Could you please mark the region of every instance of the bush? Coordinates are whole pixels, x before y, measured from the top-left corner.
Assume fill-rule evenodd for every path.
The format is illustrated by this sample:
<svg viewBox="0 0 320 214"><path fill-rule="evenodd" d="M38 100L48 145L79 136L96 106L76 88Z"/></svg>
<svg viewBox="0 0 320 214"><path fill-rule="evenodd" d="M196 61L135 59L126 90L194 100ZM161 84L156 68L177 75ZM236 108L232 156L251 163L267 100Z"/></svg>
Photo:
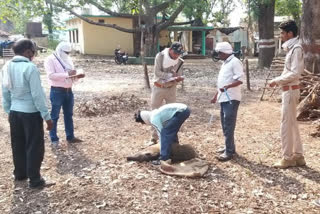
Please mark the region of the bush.
<svg viewBox="0 0 320 214"><path fill-rule="evenodd" d="M54 50L55 50L55 49L59 43L60 41L58 36L53 34L52 34L48 36L48 48Z"/></svg>

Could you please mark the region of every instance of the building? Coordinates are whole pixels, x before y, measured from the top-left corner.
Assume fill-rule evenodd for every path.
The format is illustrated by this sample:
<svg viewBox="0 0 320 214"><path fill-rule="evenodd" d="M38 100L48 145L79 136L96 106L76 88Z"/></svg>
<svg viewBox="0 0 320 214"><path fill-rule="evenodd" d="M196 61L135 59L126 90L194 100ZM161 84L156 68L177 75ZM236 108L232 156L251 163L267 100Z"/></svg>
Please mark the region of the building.
<svg viewBox="0 0 320 214"><path fill-rule="evenodd" d="M42 33L42 23L38 22L28 22L26 26L26 28L25 37L30 39L35 42L38 47L48 47L48 37L47 35Z"/></svg>
<svg viewBox="0 0 320 214"><path fill-rule="evenodd" d="M68 33L68 40L72 45L73 49L82 54L101 55L114 55L114 50L117 48L121 48L121 50L127 52L130 56L135 56L139 55L140 49L140 34L136 34L123 32L110 27L107 27L90 24L83 20L77 17L73 17L66 21ZM214 27L180 26L170 26L169 28L160 32L159 37L157 50L159 51L168 46L174 41L180 41L184 44L184 48L190 53L195 53L205 55L205 44L206 46L205 36ZM124 28L131 29L137 24L132 18L113 17L108 15L81 15L95 22L102 23L108 23L117 25Z"/></svg>
<svg viewBox="0 0 320 214"><path fill-rule="evenodd" d="M4 41L9 39L10 34L9 33L2 30L0 30L0 41Z"/></svg>
<svg viewBox="0 0 320 214"><path fill-rule="evenodd" d="M247 47L248 43L247 35L248 35L247 29L243 27L229 27L224 28L216 28L210 32L211 33L207 35L207 44L209 39L213 41L209 43L213 50L214 48L216 43L219 42L223 42L225 41L231 43L235 51L238 51L242 49Z"/></svg>
<svg viewBox="0 0 320 214"><path fill-rule="evenodd" d="M87 23L87 22L77 17L74 17L66 21L69 37L69 41L72 45L73 49L77 51L82 54L103 55L113 55L116 48L121 48L121 50L126 52L130 55L133 55L133 34L131 33L122 32L113 28L100 26ZM133 25L133 22L131 18L114 17L106 15L82 15L85 17L93 21L101 23L111 23L122 27L131 29Z"/></svg>

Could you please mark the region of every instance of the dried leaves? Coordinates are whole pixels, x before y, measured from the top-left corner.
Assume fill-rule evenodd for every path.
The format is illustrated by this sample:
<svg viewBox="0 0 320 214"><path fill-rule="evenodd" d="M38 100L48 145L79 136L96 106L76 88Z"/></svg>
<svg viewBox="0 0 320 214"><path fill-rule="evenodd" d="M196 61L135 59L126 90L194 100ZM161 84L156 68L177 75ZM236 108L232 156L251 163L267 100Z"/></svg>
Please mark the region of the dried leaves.
<svg viewBox="0 0 320 214"><path fill-rule="evenodd" d="M108 114L113 114L117 112L125 112L135 110L142 107L146 106L147 102L143 100L140 99L134 95L128 96L130 95L125 95L121 94L120 96L111 96L99 97L83 98L79 101L76 103L75 112L77 112L80 116L89 117L95 117L100 116L98 117L104 116Z"/></svg>

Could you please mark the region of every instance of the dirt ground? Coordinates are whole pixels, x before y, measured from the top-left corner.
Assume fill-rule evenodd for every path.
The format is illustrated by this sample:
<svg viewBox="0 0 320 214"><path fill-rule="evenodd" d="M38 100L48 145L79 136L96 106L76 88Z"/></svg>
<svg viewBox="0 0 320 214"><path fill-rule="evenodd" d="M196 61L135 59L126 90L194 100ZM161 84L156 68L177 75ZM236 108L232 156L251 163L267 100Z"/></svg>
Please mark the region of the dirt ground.
<svg viewBox="0 0 320 214"><path fill-rule="evenodd" d="M203 178L193 179L167 176L159 172L158 168L148 163L127 162L126 157L144 149L150 136L149 127L134 123L133 114L139 108L148 109L150 104L150 91L144 87L143 72L140 65L116 65L111 59L82 57L75 60L75 65L85 70L86 78L74 85L75 103L75 111L74 120L76 136L85 141L79 145L66 145L62 113L59 122L58 133L62 141L60 148L51 148L46 132L46 151L41 174L48 180L56 182L56 185L42 190L30 190L26 182L14 182L12 176L13 167L7 116L1 109L0 118L0 166L0 213L148 213L255 213L320 213L320 208L314 205L313 201L320 198L320 139L309 136L315 129L314 122L301 122L300 129L307 163L306 167L281 170L272 168L272 164L281 157L279 132L280 120L280 103L272 101L259 102L266 74L257 71L251 66L251 91L246 90L243 84L243 100L240 105L236 130L236 143L238 156L234 160L223 163L217 161L215 151L223 145L223 137L220 125L219 107L208 103L214 92L219 65L209 59L201 60L186 60L184 71L186 78L183 87L179 86L177 93L178 102L186 103L192 110L190 118L186 121L179 134L181 144L191 144L197 151L200 157L206 159L210 164L209 170ZM43 74L42 82L48 95L49 89L42 63L43 57L35 60ZM214 115L213 124L209 124L210 114ZM149 74L152 79L152 65Z"/></svg>

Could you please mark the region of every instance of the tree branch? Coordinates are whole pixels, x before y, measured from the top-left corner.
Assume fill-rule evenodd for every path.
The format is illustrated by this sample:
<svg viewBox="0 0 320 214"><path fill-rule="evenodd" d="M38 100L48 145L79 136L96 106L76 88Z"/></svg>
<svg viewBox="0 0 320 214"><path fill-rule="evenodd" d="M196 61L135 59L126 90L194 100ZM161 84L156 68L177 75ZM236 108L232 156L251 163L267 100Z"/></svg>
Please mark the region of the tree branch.
<svg viewBox="0 0 320 214"><path fill-rule="evenodd" d="M150 5L149 1L147 0L142 0L142 3L146 9L147 10L149 10L151 8Z"/></svg>
<svg viewBox="0 0 320 214"><path fill-rule="evenodd" d="M191 24L196 20L190 20L192 21L184 22L175 22L171 24L173 25L182 25Z"/></svg>
<svg viewBox="0 0 320 214"><path fill-rule="evenodd" d="M54 3L52 4L58 7L62 8L66 10L72 14L90 24L91 24L99 26L108 27L116 29L123 32L129 33L133 33L140 32L141 30L137 28L133 29L129 29L121 27L115 24L108 24L96 22L83 16L78 14L72 10L72 9L65 6L57 3Z"/></svg>
<svg viewBox="0 0 320 214"><path fill-rule="evenodd" d="M97 1L90 0L86 0L86 2L93 5L99 9L100 10L110 15L118 17L131 18L133 17L133 15L125 13L120 13L114 12L108 9L103 7L99 4L98 5Z"/></svg>
<svg viewBox="0 0 320 214"><path fill-rule="evenodd" d="M19 9L10 5L7 5L7 7L8 7L14 10L14 11L19 12Z"/></svg>
<svg viewBox="0 0 320 214"><path fill-rule="evenodd" d="M153 13L157 14L159 12L164 10L170 6L171 5L169 4L174 2L174 0L170 0L168 1L163 3L156 6L152 7Z"/></svg>
<svg viewBox="0 0 320 214"><path fill-rule="evenodd" d="M161 31L163 29L165 29L173 23L174 23L174 21L179 14L183 9L184 8L184 4L181 4L174 12L170 17L169 20L168 20L164 22L158 26L158 30Z"/></svg>

